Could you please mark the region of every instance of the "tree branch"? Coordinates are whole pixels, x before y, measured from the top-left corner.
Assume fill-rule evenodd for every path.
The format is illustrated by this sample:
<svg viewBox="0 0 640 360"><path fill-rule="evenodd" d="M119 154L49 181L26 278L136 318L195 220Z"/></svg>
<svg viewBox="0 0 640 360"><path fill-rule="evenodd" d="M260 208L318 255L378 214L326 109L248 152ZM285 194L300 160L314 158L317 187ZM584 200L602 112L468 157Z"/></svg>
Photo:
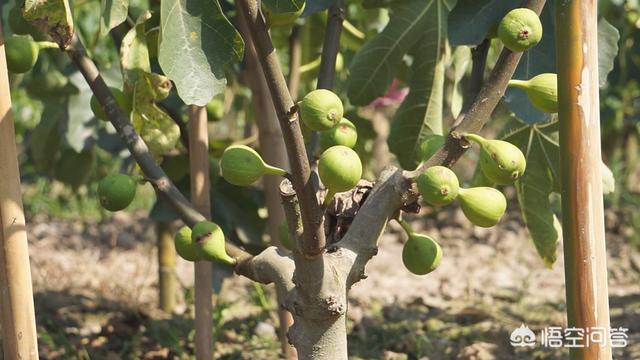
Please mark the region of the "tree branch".
<svg viewBox="0 0 640 360"><path fill-rule="evenodd" d="M415 177L430 166L441 164L449 167L455 163L470 146L467 141L462 138L462 134L468 132L472 133L479 132L490 117L502 96L523 54L522 52L513 52L504 48L492 72L466 113L459 115L465 118L456 120L460 124L451 130L443 147L434 155L415 170L407 174L411 177ZM540 14L546 0L528 0L522 5Z"/></svg>
<svg viewBox="0 0 640 360"><path fill-rule="evenodd" d="M329 8L324 40L317 83L317 89L333 89L335 80L335 66L340 44L340 38L343 26L342 25L345 18L344 9L344 0L336 0ZM319 133L316 131L312 131L311 138L308 144L308 151L312 165L315 165L316 160L314 155L319 142Z"/></svg>
<svg viewBox="0 0 640 360"><path fill-rule="evenodd" d="M276 54L265 24L258 12L257 2L253 0L240 0L236 2L240 15L244 17L250 30L252 41L254 45L266 79L283 134L291 167L292 179L293 186L298 196L302 212L302 219L304 226L303 245L301 251L306 257L314 257L323 253L325 245L325 237L322 225L322 216L314 188L311 179L311 173L296 107L290 94Z"/></svg>
<svg viewBox="0 0 640 360"><path fill-rule="evenodd" d="M127 116L119 106L100 74L95 64L86 54L86 49L75 35L72 40L67 52L72 61L83 75L111 122L126 145L147 179L151 182L159 196L174 208L181 218L188 226L192 226L196 223L206 218L198 212L177 188L157 164L154 158L150 153L147 146L137 133ZM227 241L226 250L229 255L241 261L245 261L251 257L248 253Z"/></svg>

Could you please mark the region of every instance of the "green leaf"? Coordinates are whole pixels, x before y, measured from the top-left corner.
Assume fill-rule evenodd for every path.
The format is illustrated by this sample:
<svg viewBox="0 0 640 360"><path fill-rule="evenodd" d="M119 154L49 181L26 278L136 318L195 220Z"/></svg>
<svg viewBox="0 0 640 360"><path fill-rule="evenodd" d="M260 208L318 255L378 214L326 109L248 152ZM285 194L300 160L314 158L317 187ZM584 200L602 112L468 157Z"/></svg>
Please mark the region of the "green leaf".
<svg viewBox="0 0 640 360"><path fill-rule="evenodd" d="M554 143L550 142L548 137L544 132L545 128L525 125L510 133L504 140L511 142L520 147L527 159L527 169L516 185L517 195L522 215L538 253L547 267L551 267L557 258L557 246L561 238L562 234L558 227L559 222L553 213L549 196L553 192L554 178L557 174L554 169L560 170L557 166L558 149Z"/></svg>
<svg viewBox="0 0 640 360"><path fill-rule="evenodd" d="M455 70L451 87L450 102L451 112L454 118L457 118L460 113L461 112L464 100L464 90L462 84L462 80L468 69L471 64L471 51L469 47L465 46L457 46L453 52L450 66Z"/></svg>
<svg viewBox="0 0 640 360"><path fill-rule="evenodd" d="M354 58L350 66L350 75L347 81L347 93L350 100L354 105L366 105L379 96L383 95L391 83L404 55L420 40L427 42L435 42L436 36L444 34L446 29L441 26L446 23L446 11L443 16L442 9L449 9L455 4L455 0L413 0L400 3L393 7L389 22L384 30L364 45ZM433 55L438 55L439 50Z"/></svg>
<svg viewBox="0 0 640 360"><path fill-rule="evenodd" d="M101 0L100 32L101 36L106 36L110 30L117 26L126 20L128 13L129 0Z"/></svg>
<svg viewBox="0 0 640 360"><path fill-rule="evenodd" d="M125 89L127 93L131 94L137 82L142 76L142 74L151 72L148 48L146 40L146 29L145 24L147 20L151 18L151 13L145 10L138 18L134 27L130 29L124 37L121 44L120 50L121 68L125 85Z"/></svg>
<svg viewBox="0 0 640 360"><path fill-rule="evenodd" d="M519 6L522 1L510 0L459 0L457 4L450 13L448 26L449 40L452 45L478 45L485 39L487 34L491 27L499 23L502 18L510 10Z"/></svg>
<svg viewBox="0 0 640 360"><path fill-rule="evenodd" d="M161 37L159 49L159 63L165 74L175 83L179 95L185 103L204 106L216 95L223 91L226 83L224 72L225 66L232 62L238 61L243 58L244 44L240 35L224 15L218 2L214 0L163 0L161 4Z"/></svg>
<svg viewBox="0 0 640 360"><path fill-rule="evenodd" d="M28 142L30 158L32 159L35 167L38 172L44 175L51 175L53 165L59 149L60 141L60 136L58 128L58 124L66 117L66 108L60 106L58 101L45 102L39 123L33 130L30 135Z"/></svg>
<svg viewBox="0 0 640 360"><path fill-rule="evenodd" d="M37 21L34 25L51 36L54 41L65 48L69 44L74 33L74 26L71 11L69 5L68 0L25 0L23 17L28 21L32 22Z"/></svg>
<svg viewBox="0 0 640 360"><path fill-rule="evenodd" d="M614 66L614 60L618 53L618 42L620 39L620 35L617 29L606 20L603 18L598 21L598 56L599 78L599 86L601 87L605 85L607 80L607 75L610 73Z"/></svg>
<svg viewBox="0 0 640 360"><path fill-rule="evenodd" d="M271 11L281 13L295 12L299 10L305 6L305 0L264 0L262 1ZM318 0L314 0L311 2L318 2ZM324 1L324 4L328 3L328 1ZM330 6L330 2L328 5Z"/></svg>
<svg viewBox="0 0 640 360"><path fill-rule="evenodd" d="M410 83L410 91L396 112L392 120L388 142L390 150L395 154L401 166L406 169L414 168L418 162L416 158L416 150L424 137L430 134L442 134L443 90L446 65L448 61L446 54L446 26L447 16L454 2L433 0L427 12L420 42L413 52L414 58L411 70Z"/></svg>
<svg viewBox="0 0 640 360"><path fill-rule="evenodd" d="M69 96L66 103L67 107L67 116L63 122L63 133L66 144L78 153L88 149L93 146L94 140L95 128L97 121L93 113L88 105L92 94L87 82L79 71L77 71L69 75L69 80L78 90L78 92Z"/></svg>

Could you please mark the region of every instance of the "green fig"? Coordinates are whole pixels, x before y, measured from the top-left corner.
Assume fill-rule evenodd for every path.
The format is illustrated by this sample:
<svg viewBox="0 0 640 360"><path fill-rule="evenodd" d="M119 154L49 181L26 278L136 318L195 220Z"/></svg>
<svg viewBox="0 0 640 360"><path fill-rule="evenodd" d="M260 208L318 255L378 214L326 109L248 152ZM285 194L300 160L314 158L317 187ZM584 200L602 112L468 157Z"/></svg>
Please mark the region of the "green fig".
<svg viewBox="0 0 640 360"><path fill-rule="evenodd" d="M352 148L354 147L357 141L357 131L355 126L352 122L345 118L342 118L336 126L329 130L324 131L320 133L319 140L320 151L322 152L332 146L341 145Z"/></svg>
<svg viewBox="0 0 640 360"><path fill-rule="evenodd" d="M5 47L7 68L10 72L18 74L27 72L31 70L37 61L40 49L37 43L32 40L28 37L22 36L12 36L5 39Z"/></svg>
<svg viewBox="0 0 640 360"><path fill-rule="evenodd" d="M126 95L123 91L117 88L113 87L109 87L113 96L115 97L116 101L123 111L127 114L132 111L132 99ZM94 114L96 118L105 121L109 121L109 120L101 105L95 95L92 95L90 101L90 107Z"/></svg>
<svg viewBox="0 0 640 360"><path fill-rule="evenodd" d="M460 188L458 197L460 201L462 211L467 219L475 225L482 227L491 227L497 224L504 213L507 205L505 196L499 190L489 187L475 187L473 188Z"/></svg>
<svg viewBox="0 0 640 360"><path fill-rule="evenodd" d="M137 188L137 181L132 177L125 174L112 174L106 176L99 182L97 192L98 190L99 200L104 209L111 211L118 211L123 209L130 205L135 196Z"/></svg>
<svg viewBox="0 0 640 360"><path fill-rule="evenodd" d="M284 26L292 24L301 15L304 10L306 2L302 2L302 7L298 10L294 12L277 12L273 11L262 1L262 11L264 15L266 20L266 24L268 28L280 26Z"/></svg>
<svg viewBox="0 0 640 360"><path fill-rule="evenodd" d="M21 11L20 7L16 4L9 12L8 22L10 30L16 35L28 35L38 30L26 20L24 18Z"/></svg>
<svg viewBox="0 0 640 360"><path fill-rule="evenodd" d="M191 237L192 242L195 246L195 253L202 259L212 261L218 261L230 265L235 265L236 260L227 254L225 248L225 243L224 234L221 228L215 223L208 221L200 221L193 226Z"/></svg>
<svg viewBox="0 0 640 360"><path fill-rule="evenodd" d="M342 118L344 109L342 102L338 96L329 90L323 89L319 89L310 92L298 103L300 116L305 125L311 129L317 131L324 131L332 128L338 124Z"/></svg>
<svg viewBox="0 0 640 360"><path fill-rule="evenodd" d="M293 250L293 244L290 240L289 233L288 224L286 220L285 220L278 226L278 230L279 240L283 247L289 250Z"/></svg>
<svg viewBox="0 0 640 360"><path fill-rule="evenodd" d="M507 13L498 25L498 36L503 43L505 47L514 52L521 52L529 49L539 43L542 37L543 28L538 15L530 9L526 8L516 8Z"/></svg>
<svg viewBox="0 0 640 360"><path fill-rule="evenodd" d="M443 166L432 166L425 170L422 174L417 177L416 182L419 191L426 203L432 206L444 206L452 202L458 196L459 182L457 176L451 169Z"/></svg>
<svg viewBox="0 0 640 360"><path fill-rule="evenodd" d="M522 176L526 168L526 160L524 155L518 147L508 142L500 140L488 140L478 135L472 134L465 134L464 137L481 145L480 162L481 169L487 178L493 182L502 185L511 184Z"/></svg>
<svg viewBox="0 0 640 360"><path fill-rule="evenodd" d="M219 97L215 97L207 103L206 108L209 121L216 122L223 118L224 114L224 100Z"/></svg>
<svg viewBox="0 0 640 360"><path fill-rule="evenodd" d="M182 226L174 236L174 242L176 251L180 257L188 261L195 261L200 260L195 247L192 240L192 230L187 226Z"/></svg>
<svg viewBox="0 0 640 360"><path fill-rule="evenodd" d="M417 275L424 275L429 273L436 269L439 265L443 254L440 245L432 238L426 235L413 232L406 222L401 221L401 224L407 233L408 239L403 247L402 256L403 263L409 271Z"/></svg>
<svg viewBox="0 0 640 360"><path fill-rule="evenodd" d="M362 166L360 158L354 150L342 145L337 145L330 148L323 152L318 162L318 170L320 179L328 191L324 201L325 204L328 204L336 193L348 191L356 185L362 176Z"/></svg>
<svg viewBox="0 0 640 360"><path fill-rule="evenodd" d="M429 134L422 140L418 148L416 148L416 152L417 160L421 162L426 161L434 155L445 143L446 137L441 135L435 134Z"/></svg>
<svg viewBox="0 0 640 360"><path fill-rule="evenodd" d="M275 175L282 176L287 173L285 170L266 164L258 153L253 149L244 145L232 145L227 148L222 155L221 164L221 170L223 178L230 183L239 186L247 186L253 183L263 175Z"/></svg>
<svg viewBox="0 0 640 360"><path fill-rule="evenodd" d="M538 110L548 113L558 113L557 82L557 75L554 73L542 73L528 80L510 80L508 85L525 90L530 101Z"/></svg>

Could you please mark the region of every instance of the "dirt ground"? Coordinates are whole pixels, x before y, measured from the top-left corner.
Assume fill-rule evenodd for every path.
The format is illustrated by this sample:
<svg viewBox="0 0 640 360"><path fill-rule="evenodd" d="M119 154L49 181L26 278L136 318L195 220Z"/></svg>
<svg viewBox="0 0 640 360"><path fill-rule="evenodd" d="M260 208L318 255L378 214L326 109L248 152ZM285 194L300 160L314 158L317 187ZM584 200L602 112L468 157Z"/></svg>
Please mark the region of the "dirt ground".
<svg viewBox="0 0 640 360"><path fill-rule="evenodd" d="M521 224L517 211L511 211L493 230L470 226L458 209L452 209L413 218L412 226L440 240L444 254L440 268L426 276L415 276L406 271L400 261L404 236L393 223L380 241L380 252L367 266L368 278L352 288L349 315L350 359L548 359L567 358L568 350L539 347L514 350L509 343L509 333L524 323L537 333L547 326L566 326L564 315L564 278L561 248L558 262L550 269L545 268ZM188 358L193 357L192 338L192 264L179 259L176 270L180 280L179 303L171 316L157 309L157 267L154 228L141 214L116 213L111 221L102 223L61 221L37 217L30 219L29 236L38 326L42 359L139 359ZM217 359L278 359L279 346L275 338L276 314L272 287L264 287L267 303L261 291L245 278L230 276L225 279L216 294L214 316ZM624 218L610 210L607 215L610 297L612 326L629 328L629 346L615 351L615 359L640 359L640 252L627 242L634 230L625 225Z"/></svg>

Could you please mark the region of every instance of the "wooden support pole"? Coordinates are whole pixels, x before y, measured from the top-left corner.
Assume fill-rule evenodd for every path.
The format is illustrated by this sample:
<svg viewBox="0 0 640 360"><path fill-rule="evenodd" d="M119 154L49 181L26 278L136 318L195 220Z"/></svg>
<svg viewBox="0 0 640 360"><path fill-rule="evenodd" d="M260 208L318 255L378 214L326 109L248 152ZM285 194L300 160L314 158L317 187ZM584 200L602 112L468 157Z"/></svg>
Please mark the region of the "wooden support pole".
<svg viewBox="0 0 640 360"><path fill-rule="evenodd" d="M158 283L159 307L165 312L172 313L175 305L176 293L175 285L176 283L175 275L176 253L173 237L171 221L156 221L157 248L158 254Z"/></svg>
<svg viewBox="0 0 640 360"><path fill-rule="evenodd" d="M609 330L609 314L601 164L598 70L597 27L597 0L569 0L556 2L556 27L560 137L562 188L562 210L568 327L576 327L587 331L597 327ZM597 343L592 343L587 347L571 348L571 359L612 359L611 346L607 343L605 347Z"/></svg>
<svg viewBox="0 0 640 360"><path fill-rule="evenodd" d="M4 37L2 33L2 26L0 22L0 316L2 327L2 346L5 359L38 359L37 337L26 228L26 224L21 196L20 179L15 134L11 110L11 102L7 67L5 54Z"/></svg>
<svg viewBox="0 0 640 360"><path fill-rule="evenodd" d="M207 219L211 219L210 202L210 179L208 151L208 137L207 116L205 108L196 106L189 106L189 152L191 183L191 199L194 207ZM211 263L207 261L196 261L195 266L195 325L196 333L195 337L196 359L201 360L209 360L213 358L212 315L212 288L213 272Z"/></svg>

